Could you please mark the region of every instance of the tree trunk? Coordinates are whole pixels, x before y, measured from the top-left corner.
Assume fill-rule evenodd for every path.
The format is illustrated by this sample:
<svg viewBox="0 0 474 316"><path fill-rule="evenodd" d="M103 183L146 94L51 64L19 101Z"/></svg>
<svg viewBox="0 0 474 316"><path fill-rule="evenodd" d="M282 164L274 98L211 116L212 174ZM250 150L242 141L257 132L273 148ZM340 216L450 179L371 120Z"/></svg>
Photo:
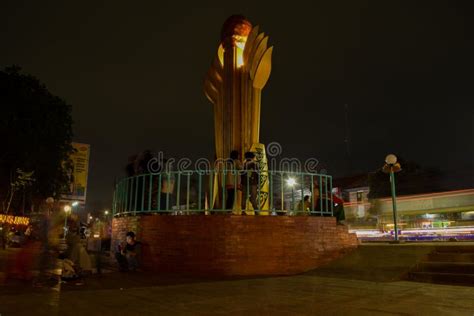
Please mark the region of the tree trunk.
<svg viewBox="0 0 474 316"><path fill-rule="evenodd" d="M9 213L9 209L11 205L11 203L13 199L15 191L13 190L11 190L11 194L9 199L7 207L5 211L5 214L8 214Z"/></svg>

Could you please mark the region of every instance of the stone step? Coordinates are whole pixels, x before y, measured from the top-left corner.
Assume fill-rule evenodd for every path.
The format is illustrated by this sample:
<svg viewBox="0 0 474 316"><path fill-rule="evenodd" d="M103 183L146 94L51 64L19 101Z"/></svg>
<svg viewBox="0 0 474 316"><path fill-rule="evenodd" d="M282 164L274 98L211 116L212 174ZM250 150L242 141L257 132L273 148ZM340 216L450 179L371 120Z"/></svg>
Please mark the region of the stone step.
<svg viewBox="0 0 474 316"><path fill-rule="evenodd" d="M435 262L467 262L474 263L474 253L469 253L449 252L434 252L427 255L426 261Z"/></svg>
<svg viewBox="0 0 474 316"><path fill-rule="evenodd" d="M410 280L418 282L436 283L445 284L451 284L469 286L474 286L474 274L464 274L446 273L424 272L410 272L408 276Z"/></svg>
<svg viewBox="0 0 474 316"><path fill-rule="evenodd" d="M442 273L465 274L472 274L474 277L474 263L466 262L435 262L423 261L418 264L418 269L415 270L418 272L427 272Z"/></svg>

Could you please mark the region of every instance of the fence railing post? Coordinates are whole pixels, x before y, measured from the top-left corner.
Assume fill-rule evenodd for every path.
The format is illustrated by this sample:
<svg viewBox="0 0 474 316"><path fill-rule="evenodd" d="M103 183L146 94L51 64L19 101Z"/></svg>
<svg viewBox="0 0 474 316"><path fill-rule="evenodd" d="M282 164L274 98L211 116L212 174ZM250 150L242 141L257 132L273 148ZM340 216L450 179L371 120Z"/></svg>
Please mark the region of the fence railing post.
<svg viewBox="0 0 474 316"><path fill-rule="evenodd" d="M301 191L301 206L302 204L301 210L303 215L306 210L305 209L304 192L304 175L302 172L301 177L300 189Z"/></svg>
<svg viewBox="0 0 474 316"><path fill-rule="evenodd" d="M328 197L329 199L328 192L328 184L327 177L325 174L325 182L324 180L325 186L325 207L326 205L325 209L326 213L329 213L329 207L328 202L329 204Z"/></svg>
<svg viewBox="0 0 474 316"><path fill-rule="evenodd" d="M272 214L274 209L273 200L273 181L272 183L273 177L273 173L270 171L268 171L269 181L269 210Z"/></svg>
<svg viewBox="0 0 474 316"><path fill-rule="evenodd" d="M142 188L141 203L141 212L145 211L144 210L144 206L145 192L145 186L146 180L145 182L146 178L144 174L143 177L142 186L141 190Z"/></svg>
<svg viewBox="0 0 474 316"><path fill-rule="evenodd" d="M178 178L177 185L176 193L177 191L176 197L177 195L176 204L176 208L178 212L181 210L180 198L181 184L181 173L179 170L177 173Z"/></svg>
<svg viewBox="0 0 474 316"><path fill-rule="evenodd" d="M152 209L152 202L153 184L153 174L150 174L149 178L149 182L148 199L148 211L151 211Z"/></svg>
<svg viewBox="0 0 474 316"><path fill-rule="evenodd" d="M201 211L202 211L201 199L202 193L202 174L199 170L198 172L198 210Z"/></svg>
<svg viewBox="0 0 474 316"><path fill-rule="evenodd" d="M284 179L283 172L280 172L280 181L281 197L281 211L283 212L285 207L284 204Z"/></svg>
<svg viewBox="0 0 474 316"><path fill-rule="evenodd" d="M224 163L224 167L222 171L221 184L222 195L221 208L223 212L226 208L226 186L225 188L226 182L226 168ZM218 178L219 180L219 177Z"/></svg>
<svg viewBox="0 0 474 316"><path fill-rule="evenodd" d="M190 180L191 174L189 171L187 174L187 185L186 206L186 210L189 211L190 209Z"/></svg>
<svg viewBox="0 0 474 316"><path fill-rule="evenodd" d="M331 212L331 216L334 216L334 212L333 207L334 203L333 199L332 184L332 176L329 176L330 182L330 198Z"/></svg>
<svg viewBox="0 0 474 316"><path fill-rule="evenodd" d="M314 176L315 175L311 174L311 184L310 182L311 188L311 213L313 213L315 212L314 207L315 209L315 201L314 196L315 198L314 185Z"/></svg>
<svg viewBox="0 0 474 316"><path fill-rule="evenodd" d="M162 201L161 200L162 196L161 192L162 194L162 174L160 173L158 177L158 182L157 199L157 211L161 211L161 205Z"/></svg>

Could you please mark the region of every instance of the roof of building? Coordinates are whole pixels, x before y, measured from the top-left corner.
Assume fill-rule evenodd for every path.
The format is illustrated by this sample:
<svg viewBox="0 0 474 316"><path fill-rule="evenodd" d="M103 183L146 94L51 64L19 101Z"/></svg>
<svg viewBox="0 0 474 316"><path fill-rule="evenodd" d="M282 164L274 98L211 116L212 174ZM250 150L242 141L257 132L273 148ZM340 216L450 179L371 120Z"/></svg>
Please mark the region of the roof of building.
<svg viewBox="0 0 474 316"><path fill-rule="evenodd" d="M369 186L368 181L368 174L358 174L360 175L355 175L347 177L338 178L333 180L333 187L338 187L342 190L346 190L364 187L368 187Z"/></svg>

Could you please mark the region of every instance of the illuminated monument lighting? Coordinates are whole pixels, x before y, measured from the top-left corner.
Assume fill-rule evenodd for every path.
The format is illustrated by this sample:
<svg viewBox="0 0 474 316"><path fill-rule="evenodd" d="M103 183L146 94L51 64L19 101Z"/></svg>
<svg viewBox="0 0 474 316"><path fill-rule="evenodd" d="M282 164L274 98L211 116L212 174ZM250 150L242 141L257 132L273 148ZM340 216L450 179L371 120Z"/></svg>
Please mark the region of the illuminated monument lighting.
<svg viewBox="0 0 474 316"><path fill-rule="evenodd" d="M260 170L260 210L268 210L268 170L265 152L265 146L259 142L261 102L261 93L269 78L271 71L271 60L273 47L268 47L268 37L263 32L259 34L259 27L253 25L241 15L233 15L226 20L221 30L221 43L218 48L217 53L205 79L204 90L207 97L214 105L215 145L216 157L225 160L234 149L242 155L248 151L255 152Z"/></svg>
<svg viewBox="0 0 474 316"><path fill-rule="evenodd" d="M242 153L249 151L254 145L259 144L261 97L261 92L269 78L271 70L271 60L273 47L267 48L268 38L264 33L259 33L259 26L253 27L243 16L234 15L227 19L223 26L221 36L221 42L214 60L205 80L205 94L214 105L215 131L215 146L217 158L227 158L232 149Z"/></svg>

